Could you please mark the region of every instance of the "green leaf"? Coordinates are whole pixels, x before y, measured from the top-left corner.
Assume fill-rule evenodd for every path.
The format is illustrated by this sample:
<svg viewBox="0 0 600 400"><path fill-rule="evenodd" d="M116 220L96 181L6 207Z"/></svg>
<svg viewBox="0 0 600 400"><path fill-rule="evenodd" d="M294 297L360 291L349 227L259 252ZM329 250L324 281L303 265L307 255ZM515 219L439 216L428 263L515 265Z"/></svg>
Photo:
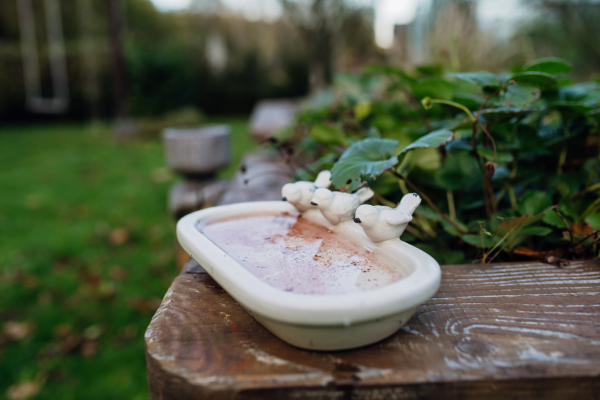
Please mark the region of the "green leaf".
<svg viewBox="0 0 600 400"><path fill-rule="evenodd" d="M439 78L428 78L418 83L412 87L413 92L418 98L429 97L443 99L448 100L452 99L453 94L454 90L454 86L449 82L443 79Z"/></svg>
<svg viewBox="0 0 600 400"><path fill-rule="evenodd" d="M594 108L584 104L580 102L562 101L558 101L550 104L551 107L554 107L562 111L569 111L580 114L584 114L590 112Z"/></svg>
<svg viewBox="0 0 600 400"><path fill-rule="evenodd" d="M535 102L540 98L541 92L539 88L530 85L517 83L517 84L508 86L505 91L504 95L502 96L502 100L506 107L522 107L526 106Z"/></svg>
<svg viewBox="0 0 600 400"><path fill-rule="evenodd" d="M369 138L354 143L344 152L337 163L333 167L331 180L334 186L338 188L349 185L347 190L352 191L356 189L362 184L363 178L375 178L396 165L398 161L397 157L393 155L398 143L396 140L375 138Z"/></svg>
<svg viewBox="0 0 600 400"><path fill-rule="evenodd" d="M495 74L487 72L471 72L469 73L456 73L450 74L450 76L479 86L486 87L500 87L501 85L499 78Z"/></svg>
<svg viewBox="0 0 600 400"><path fill-rule="evenodd" d="M565 229L567 228L565 224L561 218L557 215L555 211L549 208L545 210L545 214L546 214L543 219L543 222L547 224L558 228Z"/></svg>
<svg viewBox="0 0 600 400"><path fill-rule="evenodd" d="M483 97L469 93L455 93L454 96L453 101L466 107L470 109L478 109L485 100Z"/></svg>
<svg viewBox="0 0 600 400"><path fill-rule="evenodd" d="M333 145L340 145L347 146L347 141L342 132L338 129L332 126L324 124L318 124L314 125L311 131L311 137L317 141L321 143Z"/></svg>
<svg viewBox="0 0 600 400"><path fill-rule="evenodd" d="M556 85L556 79L552 75L542 72L521 72L523 73L518 73L511 76L510 79L516 81L514 82L532 84L537 86L546 87L551 87Z"/></svg>
<svg viewBox="0 0 600 400"><path fill-rule="evenodd" d="M458 231L448 222L447 221L442 219L441 224L444 230L448 233L454 236L458 237L462 237L464 235ZM463 231L466 232L468 231L468 227L458 220L454 218L451 218L454 223Z"/></svg>
<svg viewBox="0 0 600 400"><path fill-rule="evenodd" d="M361 121L371 114L372 108L371 103L367 101L359 101L354 107L354 112L355 118L359 121Z"/></svg>
<svg viewBox="0 0 600 400"><path fill-rule="evenodd" d="M531 113L539 109L528 108L514 107L500 107L498 108L494 108L486 109L482 110L481 114L490 124L495 125L513 118Z"/></svg>
<svg viewBox="0 0 600 400"><path fill-rule="evenodd" d="M479 248L482 248L482 235L475 235L470 234L462 236L462 239L466 242ZM483 237L483 248L488 248L492 246L494 242L494 237L488 236L484 234Z"/></svg>
<svg viewBox="0 0 600 400"><path fill-rule="evenodd" d="M450 131L445 129L441 129L430 133L426 135L421 137L401 150L398 155L402 154L409 150L420 148L429 148L440 147L446 144L451 141L453 137L453 133Z"/></svg>
<svg viewBox="0 0 600 400"><path fill-rule="evenodd" d="M559 58L551 57L535 60L529 63L524 66L524 71L531 72L541 72L554 75L555 74L565 73L571 71L571 64L564 60Z"/></svg>
<svg viewBox="0 0 600 400"><path fill-rule="evenodd" d="M499 150L497 153L496 163L504 163L511 162L515 159L512 154L508 152ZM494 157L494 153L493 149L483 148L478 148L478 152L481 156L487 160L492 161Z"/></svg>
<svg viewBox="0 0 600 400"><path fill-rule="evenodd" d="M518 207L518 210L521 215L527 215L525 214L533 215L537 214L543 211L552 205L552 200L550 196L546 193L541 191L529 191L522 197Z"/></svg>
<svg viewBox="0 0 600 400"><path fill-rule="evenodd" d="M506 243L506 251L511 252L514 246L520 241L518 238L520 232L526 227L540 220L544 217L545 213L544 212L534 215L526 215L504 222L498 226L495 233L499 239L505 238L505 242L500 243L500 247L503 247Z"/></svg>
<svg viewBox="0 0 600 400"><path fill-rule="evenodd" d="M591 213L585 218L585 222L589 223L592 227L595 231L596 230L600 229L600 213Z"/></svg>
<svg viewBox="0 0 600 400"><path fill-rule="evenodd" d="M436 171L435 176L435 184L440 187L446 190L457 190L479 186L482 180L482 177L479 166L474 158L460 153L449 153L441 168Z"/></svg>
<svg viewBox="0 0 600 400"><path fill-rule="evenodd" d="M551 233L552 229L547 227L537 226L528 226L530 227L523 228L518 234L518 236L545 236Z"/></svg>

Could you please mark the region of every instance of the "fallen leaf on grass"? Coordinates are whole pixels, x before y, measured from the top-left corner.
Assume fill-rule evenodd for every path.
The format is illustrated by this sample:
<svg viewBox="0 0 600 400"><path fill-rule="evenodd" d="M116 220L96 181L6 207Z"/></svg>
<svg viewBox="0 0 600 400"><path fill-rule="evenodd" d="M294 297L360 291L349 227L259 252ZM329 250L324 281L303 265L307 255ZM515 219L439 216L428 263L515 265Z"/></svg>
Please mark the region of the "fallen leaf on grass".
<svg viewBox="0 0 600 400"><path fill-rule="evenodd" d="M94 356L98 353L99 349L99 342L97 341L86 341L88 342L84 342L81 346L81 352L84 357L89 358Z"/></svg>
<svg viewBox="0 0 600 400"><path fill-rule="evenodd" d="M161 300L155 297L147 299L137 298L132 298L129 302L129 307L134 310L142 314L148 314L153 313L157 310L161 303Z"/></svg>
<svg viewBox="0 0 600 400"><path fill-rule="evenodd" d="M10 339L15 341L19 341L24 339L31 335L35 329L35 324L31 321L20 322L16 321L8 321L3 324L4 335Z"/></svg>
<svg viewBox="0 0 600 400"><path fill-rule="evenodd" d="M164 183L169 181L173 176L169 169L164 167L160 167L153 170L151 174L152 180L156 183Z"/></svg>
<svg viewBox="0 0 600 400"><path fill-rule="evenodd" d="M41 382L33 381L21 381L9 387L6 393L8 400L24 400L32 398L40 392L41 388Z"/></svg>
<svg viewBox="0 0 600 400"><path fill-rule="evenodd" d="M70 324L64 323L62 323L57 325L53 328L53 332L56 337L60 339L63 339L69 336L72 332L72 328Z"/></svg>
<svg viewBox="0 0 600 400"><path fill-rule="evenodd" d="M124 244L129 241L130 237L130 231L125 228L117 228L113 230L112 230L109 235L109 240L111 244L119 246Z"/></svg>
<svg viewBox="0 0 600 400"><path fill-rule="evenodd" d="M123 268L119 266L112 266L109 270L109 276L113 279L118 281L123 280L126 276L126 270Z"/></svg>

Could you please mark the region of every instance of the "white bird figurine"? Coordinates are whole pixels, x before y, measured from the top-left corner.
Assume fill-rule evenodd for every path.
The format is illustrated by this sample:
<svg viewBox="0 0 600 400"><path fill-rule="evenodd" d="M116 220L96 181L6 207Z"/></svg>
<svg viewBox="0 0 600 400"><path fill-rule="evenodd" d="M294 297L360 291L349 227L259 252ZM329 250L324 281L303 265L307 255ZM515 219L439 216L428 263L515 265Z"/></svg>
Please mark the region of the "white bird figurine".
<svg viewBox="0 0 600 400"><path fill-rule="evenodd" d="M318 207L324 217L335 225L345 221L349 221L353 219L357 208L364 202L371 198L374 194L372 190L368 188L364 188L353 194L342 192L333 192L324 188L319 188L314 193L311 204Z"/></svg>
<svg viewBox="0 0 600 400"><path fill-rule="evenodd" d="M367 236L374 242L379 242L399 238L402 234L411 220L414 212L422 200L419 195L415 193L409 193L404 196L396 208L381 206L361 205L356 211L356 217L354 221L360 224Z"/></svg>
<svg viewBox="0 0 600 400"><path fill-rule="evenodd" d="M299 212L304 212L311 208L312 208L311 203L313 194L317 188L326 188L330 186L331 182L330 183L331 171L321 171L318 175L314 183L306 181L297 181L299 182L285 184L282 188L282 200L291 203Z"/></svg>

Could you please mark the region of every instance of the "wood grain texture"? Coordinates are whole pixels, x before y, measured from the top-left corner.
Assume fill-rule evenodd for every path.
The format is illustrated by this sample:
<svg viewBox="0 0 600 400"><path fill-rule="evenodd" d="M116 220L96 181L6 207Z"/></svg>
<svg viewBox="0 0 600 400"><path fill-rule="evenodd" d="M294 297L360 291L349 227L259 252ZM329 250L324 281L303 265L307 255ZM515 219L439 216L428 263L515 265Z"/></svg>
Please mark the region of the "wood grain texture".
<svg viewBox="0 0 600 400"><path fill-rule="evenodd" d="M600 399L600 265L597 261L576 262L564 269L538 263L495 265L462 265L442 267L442 284L436 296L418 309L414 317L398 332L382 342L356 350L329 353L301 350L288 345L271 334L251 317L194 262L190 261L173 283L145 335L149 386L152 399L497 399L504 398L583 399Z"/></svg>

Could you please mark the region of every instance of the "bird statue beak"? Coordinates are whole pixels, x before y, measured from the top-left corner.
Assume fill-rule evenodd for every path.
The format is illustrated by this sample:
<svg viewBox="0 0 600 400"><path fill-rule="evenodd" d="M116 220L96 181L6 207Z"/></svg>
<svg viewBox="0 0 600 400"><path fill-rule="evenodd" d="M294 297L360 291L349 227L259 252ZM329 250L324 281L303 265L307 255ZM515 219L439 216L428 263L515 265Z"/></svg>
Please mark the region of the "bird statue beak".
<svg viewBox="0 0 600 400"><path fill-rule="evenodd" d="M311 201L311 205L316 206L318 206L318 204L313 201Z"/></svg>
<svg viewBox="0 0 600 400"><path fill-rule="evenodd" d="M287 198L286 197L282 197L282 201L287 201Z"/></svg>
<svg viewBox="0 0 600 400"><path fill-rule="evenodd" d="M361 222L360 218L356 217L355 219L354 217L354 222L357 223L361 223L362 221Z"/></svg>

